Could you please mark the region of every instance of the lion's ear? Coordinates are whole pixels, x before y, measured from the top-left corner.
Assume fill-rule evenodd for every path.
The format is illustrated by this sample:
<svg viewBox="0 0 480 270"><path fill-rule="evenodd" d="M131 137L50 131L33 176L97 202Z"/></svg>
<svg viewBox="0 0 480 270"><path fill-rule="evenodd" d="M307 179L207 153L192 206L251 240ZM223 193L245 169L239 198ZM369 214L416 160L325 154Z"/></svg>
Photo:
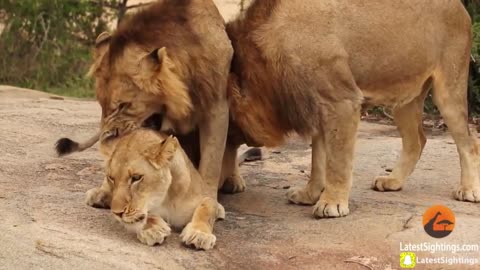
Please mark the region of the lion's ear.
<svg viewBox="0 0 480 270"><path fill-rule="evenodd" d="M111 37L111 34L108 32L102 32L97 38L95 43L95 47L97 47L97 48L110 41Z"/></svg>
<svg viewBox="0 0 480 270"><path fill-rule="evenodd" d="M145 155L151 164L157 169L169 163L173 158L178 148L179 143L176 137L170 136L159 144L154 146L153 149L148 149Z"/></svg>
<svg viewBox="0 0 480 270"><path fill-rule="evenodd" d="M99 69L104 58L108 50L111 37L110 33L106 32L102 32L97 38L95 43L95 47L93 55L94 61L87 74L87 76L91 76L95 74L98 70Z"/></svg>
<svg viewBox="0 0 480 270"><path fill-rule="evenodd" d="M167 48L163 47L152 51L140 60L140 68L142 72L135 75L134 79L141 89L148 93L158 96L163 100L167 110L167 116L172 119L179 120L184 119L189 116L193 108L192 103L187 85L183 81L174 62L169 56L167 52Z"/></svg>
<svg viewBox="0 0 480 270"><path fill-rule="evenodd" d="M169 58L166 47L161 47L163 48L159 48L155 49L148 54L142 61L142 65L147 68L152 72L157 74L168 70L174 68L175 65L174 65L173 61Z"/></svg>

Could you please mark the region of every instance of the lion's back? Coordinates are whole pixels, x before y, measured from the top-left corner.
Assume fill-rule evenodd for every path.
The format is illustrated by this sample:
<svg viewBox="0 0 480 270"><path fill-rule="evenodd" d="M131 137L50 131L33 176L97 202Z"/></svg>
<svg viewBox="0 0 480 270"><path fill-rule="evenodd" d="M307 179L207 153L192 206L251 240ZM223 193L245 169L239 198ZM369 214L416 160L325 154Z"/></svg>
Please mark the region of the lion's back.
<svg viewBox="0 0 480 270"><path fill-rule="evenodd" d="M361 0L256 0L243 16L228 25L227 29L234 45L235 53L232 70L237 75L242 88L247 89L249 94L262 101L263 114L272 112L266 121L280 127L282 132L275 130L269 133L287 133L293 131L302 134L311 134L319 124L322 104L344 100L360 102L364 96L382 105L393 105L409 102L416 93L439 66L446 55L451 59L459 59L465 56L470 44L470 20L460 1L444 0L433 1L413 0L388 1L384 0L365 1Z"/></svg>
<svg viewBox="0 0 480 270"><path fill-rule="evenodd" d="M411 0L390 1L380 0L369 1L353 0L328 0L324 1L284 0L274 0L278 3L268 19L253 30L255 41L263 52L271 59L275 59L282 55L287 57L302 59L302 65L317 65L319 61L327 60L339 56L347 56L351 61L352 72L356 75L364 76L366 72L379 73L387 69L382 64L403 63L420 57L426 65L431 64L445 52L445 48L451 41L453 32L461 40L467 41L470 29L469 17L460 1L443 0L435 1ZM257 1L257 5L265 5L264 1Z"/></svg>

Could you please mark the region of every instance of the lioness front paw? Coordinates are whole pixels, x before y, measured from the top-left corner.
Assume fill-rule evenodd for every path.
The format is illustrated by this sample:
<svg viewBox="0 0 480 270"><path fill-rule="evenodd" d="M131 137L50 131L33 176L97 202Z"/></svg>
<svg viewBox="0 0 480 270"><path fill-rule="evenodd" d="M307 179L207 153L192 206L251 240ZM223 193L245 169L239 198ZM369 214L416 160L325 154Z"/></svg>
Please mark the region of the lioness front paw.
<svg viewBox="0 0 480 270"><path fill-rule="evenodd" d="M196 226L191 222L184 228L180 236L182 238L182 242L188 246L193 245L196 249L200 249L207 250L212 249L215 245L216 241L216 237L206 229L201 229L201 226Z"/></svg>
<svg viewBox="0 0 480 270"><path fill-rule="evenodd" d="M345 216L349 214L349 209L348 196L346 199L340 198L336 196L330 196L324 191L320 197L319 201L316 204L313 209L313 216L320 218L330 218L341 217Z"/></svg>
<svg viewBox="0 0 480 270"><path fill-rule="evenodd" d="M109 209L110 207L111 198L110 194L99 188L92 188L86 192L86 198L85 200L86 204L92 207L96 208L100 208Z"/></svg>
<svg viewBox="0 0 480 270"><path fill-rule="evenodd" d="M165 224L157 224L153 225L151 224L147 224L143 229L138 232L137 233L137 237L139 241L145 244L150 246L154 246L156 244L162 244L169 235L171 234L171 230L169 226Z"/></svg>
<svg viewBox="0 0 480 270"><path fill-rule="evenodd" d="M227 193L231 193L229 194L244 192L246 188L246 184L244 178L239 175L234 175L229 177L225 180L225 181L221 189L222 192Z"/></svg>
<svg viewBox="0 0 480 270"><path fill-rule="evenodd" d="M404 183L405 182L397 179L397 178L390 176L379 176L375 178L373 185L373 189L377 191L398 191L402 189Z"/></svg>
<svg viewBox="0 0 480 270"><path fill-rule="evenodd" d="M287 192L286 196L289 201L295 204L307 205L311 205L315 204L318 200L319 198L318 196L315 198L309 195L309 193L306 188L306 187L302 188L298 187L293 187L295 188L290 188Z"/></svg>
<svg viewBox="0 0 480 270"><path fill-rule="evenodd" d="M469 188L459 187L456 191L454 195L456 199L460 201L475 202L480 202L480 187Z"/></svg>

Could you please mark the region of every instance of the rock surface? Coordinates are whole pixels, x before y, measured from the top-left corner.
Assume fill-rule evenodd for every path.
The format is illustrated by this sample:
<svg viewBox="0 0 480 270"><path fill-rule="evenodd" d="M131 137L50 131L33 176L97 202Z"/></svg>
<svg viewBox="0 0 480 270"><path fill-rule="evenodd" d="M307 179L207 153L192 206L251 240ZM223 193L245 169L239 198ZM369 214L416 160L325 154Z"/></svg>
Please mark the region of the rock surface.
<svg viewBox="0 0 480 270"><path fill-rule="evenodd" d="M351 196L350 215L344 218L317 220L311 216L312 207L289 204L285 197L286 188L305 184L308 178L311 152L309 144L295 138L282 148L269 150L265 160L243 164L241 171L248 184L247 192L233 195L221 195L220 199L227 212L226 220L216 223L217 246L210 252L197 252L181 245L178 234L173 234L162 246L146 247L114 221L109 211L90 208L84 204L84 192L102 182L102 160L96 147L64 158L56 158L53 148L55 141L63 135L78 140L86 139L96 131L101 110L96 102L67 99L52 99L45 93L4 86L0 88L0 269L399 269L400 243L420 243L424 241L436 243L480 244L480 205L454 201L451 191L457 186L460 176L459 163L455 146L447 134L430 136L422 158L404 189L400 192L380 193L370 189L374 176L393 166L401 144L394 127L362 122L357 146L353 188ZM453 210L457 217L454 233L442 240L434 240L423 231L422 214L429 207L436 204L444 204ZM469 267L429 265L426 269L475 269L474 265ZM480 252L467 254L479 258Z"/></svg>

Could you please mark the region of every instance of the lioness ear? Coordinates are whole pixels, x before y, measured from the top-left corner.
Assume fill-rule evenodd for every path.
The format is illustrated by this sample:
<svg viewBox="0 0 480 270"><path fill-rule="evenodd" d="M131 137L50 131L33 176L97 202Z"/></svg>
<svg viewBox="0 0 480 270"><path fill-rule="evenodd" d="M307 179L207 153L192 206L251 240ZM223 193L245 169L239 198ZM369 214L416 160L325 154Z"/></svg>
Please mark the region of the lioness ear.
<svg viewBox="0 0 480 270"><path fill-rule="evenodd" d="M149 149L146 154L147 158L155 168L159 169L162 165L166 164L172 160L178 147L179 143L177 138L170 136L158 145L155 145L153 149Z"/></svg>
<svg viewBox="0 0 480 270"><path fill-rule="evenodd" d="M89 77L95 74L100 67L103 60L108 50L111 37L110 33L106 32L102 32L97 38L95 43L95 47L93 56L94 62L90 68L87 74Z"/></svg>

